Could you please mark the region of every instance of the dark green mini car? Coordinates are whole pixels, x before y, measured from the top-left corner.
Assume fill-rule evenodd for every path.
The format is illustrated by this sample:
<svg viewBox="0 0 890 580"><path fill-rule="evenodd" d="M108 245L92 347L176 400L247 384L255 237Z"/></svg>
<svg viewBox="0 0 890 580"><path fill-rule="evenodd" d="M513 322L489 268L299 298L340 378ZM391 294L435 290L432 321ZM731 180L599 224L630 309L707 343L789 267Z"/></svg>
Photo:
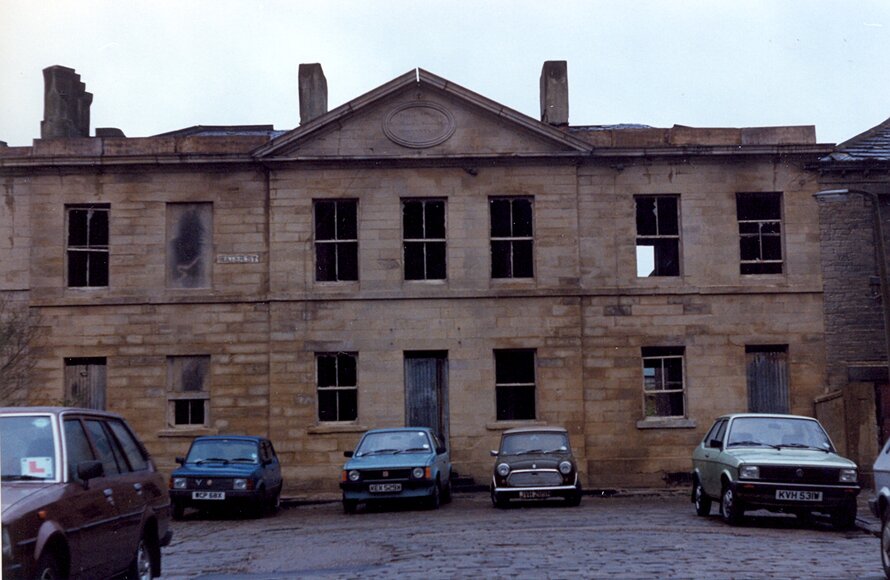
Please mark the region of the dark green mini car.
<svg viewBox="0 0 890 580"><path fill-rule="evenodd" d="M719 417L693 453L692 500L699 516L708 516L713 499L719 501L721 514L724 520L733 525L740 523L746 510L764 509L794 514L807 519L814 511L830 515L834 526L843 529L854 526L857 510L856 498L860 490L856 464L837 454L827 434L817 420L804 416L757 414L736 414Z"/></svg>

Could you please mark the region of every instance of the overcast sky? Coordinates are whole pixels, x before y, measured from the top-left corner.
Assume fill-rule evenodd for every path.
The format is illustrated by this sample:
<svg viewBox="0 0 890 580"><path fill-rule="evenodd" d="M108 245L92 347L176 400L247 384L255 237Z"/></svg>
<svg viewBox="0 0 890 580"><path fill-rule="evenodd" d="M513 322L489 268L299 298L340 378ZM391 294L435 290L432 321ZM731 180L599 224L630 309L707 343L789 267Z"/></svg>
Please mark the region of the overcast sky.
<svg viewBox="0 0 890 580"><path fill-rule="evenodd" d="M529 1L317 0L309 2L248 0L0 0L0 139L11 145L29 145L39 134L43 94L42 68L57 64L75 68L93 96L90 127L119 127L128 136L148 136L194 125L273 124L277 130L298 126L297 68L300 63L320 62L327 77L331 110L418 66L528 115L539 119L538 80L544 60L568 60L570 115L571 125L641 123L659 127L680 125L717 127L815 125L819 142L842 142L890 117L890 72L883 58L890 57L890 0L685 0Z"/></svg>

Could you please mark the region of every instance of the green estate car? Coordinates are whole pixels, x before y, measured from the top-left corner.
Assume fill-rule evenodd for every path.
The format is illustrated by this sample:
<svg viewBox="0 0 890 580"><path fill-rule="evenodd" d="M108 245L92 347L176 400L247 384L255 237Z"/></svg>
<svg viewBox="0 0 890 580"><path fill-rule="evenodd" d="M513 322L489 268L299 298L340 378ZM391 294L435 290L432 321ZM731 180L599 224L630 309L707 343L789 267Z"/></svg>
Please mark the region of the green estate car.
<svg viewBox="0 0 890 580"><path fill-rule="evenodd" d="M835 527L843 529L854 527L857 510L856 497L860 491L856 464L837 454L826 432L816 419L801 416L748 413L720 416L693 452L692 499L698 516L709 516L712 500L720 501L720 512L724 520L733 526L740 523L746 510L763 509L794 514L807 519L814 511L829 515Z"/></svg>

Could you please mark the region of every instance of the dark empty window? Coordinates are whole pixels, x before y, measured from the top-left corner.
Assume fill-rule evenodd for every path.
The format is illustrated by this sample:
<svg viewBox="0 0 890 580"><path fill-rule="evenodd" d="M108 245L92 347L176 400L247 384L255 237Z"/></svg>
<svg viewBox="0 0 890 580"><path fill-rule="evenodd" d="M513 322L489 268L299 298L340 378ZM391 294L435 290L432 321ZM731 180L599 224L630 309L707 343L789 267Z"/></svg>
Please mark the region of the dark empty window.
<svg viewBox="0 0 890 580"><path fill-rule="evenodd" d="M320 353L316 355L317 368L318 420L324 422L353 421L357 420L357 355L353 353Z"/></svg>
<svg viewBox="0 0 890 580"><path fill-rule="evenodd" d="M167 207L167 287L180 289L207 288L211 286L213 230L212 203L169 203Z"/></svg>
<svg viewBox="0 0 890 580"><path fill-rule="evenodd" d="M446 278L446 247L445 200L405 200L403 204L403 233L405 280L441 280Z"/></svg>
<svg viewBox="0 0 890 580"><path fill-rule="evenodd" d="M531 198L490 198L491 278L530 278L534 276L533 261L533 206Z"/></svg>
<svg viewBox="0 0 890 580"><path fill-rule="evenodd" d="M168 365L168 378L169 424L173 426L207 426L209 417L209 390L210 356L201 355L199 356L172 356L167 358Z"/></svg>
<svg viewBox="0 0 890 580"><path fill-rule="evenodd" d="M781 274L783 270L782 235L782 193L768 192L764 193L737 193L737 215L740 239L740 274Z"/></svg>
<svg viewBox="0 0 890 580"><path fill-rule="evenodd" d="M67 242L66 246L67 262L67 283L69 287L107 287L109 279L109 205L89 205L87 206L66 206L67 220Z"/></svg>
<svg viewBox="0 0 890 580"><path fill-rule="evenodd" d="M358 263L357 200L316 200L314 204L316 264L316 281L324 282L333 281L358 281Z"/></svg>
<svg viewBox="0 0 890 580"><path fill-rule="evenodd" d="M679 196L639 196L635 198L636 212L636 225L637 273L638 277L663 276L680 276L679 201Z"/></svg>
<svg viewBox="0 0 890 580"><path fill-rule="evenodd" d="M535 355L535 351L526 349L514 350L495 350L495 357L496 406L497 420L532 420L536 418Z"/></svg>
<svg viewBox="0 0 890 580"><path fill-rule="evenodd" d="M642 347L643 378L644 412L645 417L685 417L684 347Z"/></svg>

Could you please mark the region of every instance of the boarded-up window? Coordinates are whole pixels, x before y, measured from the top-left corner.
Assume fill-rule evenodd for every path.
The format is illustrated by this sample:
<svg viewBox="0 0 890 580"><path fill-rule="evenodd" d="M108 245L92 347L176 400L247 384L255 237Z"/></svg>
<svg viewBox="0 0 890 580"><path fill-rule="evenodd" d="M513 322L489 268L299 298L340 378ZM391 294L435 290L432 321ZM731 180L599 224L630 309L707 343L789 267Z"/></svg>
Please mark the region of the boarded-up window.
<svg viewBox="0 0 890 580"><path fill-rule="evenodd" d="M680 276L679 196L639 196L635 198L637 236L636 240L637 256L637 277L664 276Z"/></svg>
<svg viewBox="0 0 890 580"><path fill-rule="evenodd" d="M533 233L533 211L532 198L522 197L520 198L493 198L489 200L490 208L491 270L492 278L530 278L534 276Z"/></svg>
<svg viewBox="0 0 890 580"><path fill-rule="evenodd" d="M212 255L213 249L213 223L211 203L169 203L167 209L167 287L184 289L195 288L207 288L211 286Z"/></svg>
<svg viewBox="0 0 890 580"><path fill-rule="evenodd" d="M77 206L66 206L67 230L66 242L67 282L68 287L107 287L109 280L109 205L79 205Z"/></svg>
<svg viewBox="0 0 890 580"><path fill-rule="evenodd" d="M675 417L685 417L684 347L642 347L644 416L648 418Z"/></svg>
<svg viewBox="0 0 890 580"><path fill-rule="evenodd" d="M357 353L320 353L316 354L317 372L318 419L322 422L332 422L355 421L357 417Z"/></svg>
<svg viewBox="0 0 890 580"><path fill-rule="evenodd" d="M740 238L740 274L781 274L783 270L782 231L782 194L774 192L737 193L737 214Z"/></svg>
<svg viewBox="0 0 890 580"><path fill-rule="evenodd" d="M446 237L445 200L405 200L403 206L404 274L406 280L441 280L446 278Z"/></svg>
<svg viewBox="0 0 890 580"><path fill-rule="evenodd" d="M788 345L759 345L757 346L746 346L746 359L749 412L774 413L789 413L788 360Z"/></svg>
<svg viewBox="0 0 890 580"><path fill-rule="evenodd" d="M175 356L167 357L168 377L168 423L172 426L205 426L209 425L210 367L211 357L206 355L199 356Z"/></svg>
<svg viewBox="0 0 890 580"><path fill-rule="evenodd" d="M358 280L358 242L357 211L358 202L354 200L316 200L314 204L316 271L316 281L325 282Z"/></svg>
<svg viewBox="0 0 890 580"><path fill-rule="evenodd" d="M495 350L495 357L496 404L497 420L501 421L516 420L532 420L536 419L535 351L526 349L511 349L509 350Z"/></svg>
<svg viewBox="0 0 890 580"><path fill-rule="evenodd" d="M98 357L88 358L65 358L65 405L70 406L104 410L106 406L106 359Z"/></svg>

